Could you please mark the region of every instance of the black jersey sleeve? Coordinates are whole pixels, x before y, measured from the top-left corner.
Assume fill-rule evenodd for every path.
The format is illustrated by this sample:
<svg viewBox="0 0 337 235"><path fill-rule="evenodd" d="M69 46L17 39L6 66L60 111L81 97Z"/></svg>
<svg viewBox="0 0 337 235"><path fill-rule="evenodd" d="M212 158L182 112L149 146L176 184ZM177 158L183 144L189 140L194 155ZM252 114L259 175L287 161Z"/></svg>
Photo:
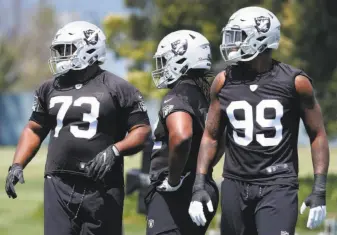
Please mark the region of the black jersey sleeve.
<svg viewBox="0 0 337 235"><path fill-rule="evenodd" d="M134 86L127 82L124 82L120 84L119 88L119 92L117 94L117 98L118 96L120 106L122 109L122 119L127 120L126 125L127 123L127 130L129 130L134 126L143 124L148 125L150 125L149 119L148 117L147 110L142 94Z"/></svg>
<svg viewBox="0 0 337 235"><path fill-rule="evenodd" d="M177 112L179 111L189 113L192 117L195 115L192 107L190 103L189 101L188 103L188 97L183 96L173 93L174 94L170 94L166 95L161 104L161 108L160 113L159 113L162 119L166 119L171 113Z"/></svg>
<svg viewBox="0 0 337 235"><path fill-rule="evenodd" d="M34 92L34 95L32 109L32 113L30 119L30 120L35 122L42 126L43 127L48 127L49 123L48 114L48 109L46 101L46 97L49 89L50 89L50 81L48 81L44 83Z"/></svg>
<svg viewBox="0 0 337 235"><path fill-rule="evenodd" d="M313 79L307 74L302 70L300 70L296 76L301 75L308 78L308 79L311 83L312 85L313 83Z"/></svg>

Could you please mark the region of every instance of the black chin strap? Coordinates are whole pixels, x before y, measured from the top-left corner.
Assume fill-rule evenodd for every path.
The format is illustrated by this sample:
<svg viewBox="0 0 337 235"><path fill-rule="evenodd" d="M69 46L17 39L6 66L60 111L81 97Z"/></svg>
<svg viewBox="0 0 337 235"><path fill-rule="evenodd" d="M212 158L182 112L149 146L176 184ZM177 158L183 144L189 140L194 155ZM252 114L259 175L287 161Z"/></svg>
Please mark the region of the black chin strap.
<svg viewBox="0 0 337 235"><path fill-rule="evenodd" d="M71 70L66 73L66 74L56 77L54 81L54 86L57 88L62 89L67 88L71 88L75 85L81 83L79 84L84 84L86 83L93 78L103 70L96 64L93 65L88 67L82 70Z"/></svg>

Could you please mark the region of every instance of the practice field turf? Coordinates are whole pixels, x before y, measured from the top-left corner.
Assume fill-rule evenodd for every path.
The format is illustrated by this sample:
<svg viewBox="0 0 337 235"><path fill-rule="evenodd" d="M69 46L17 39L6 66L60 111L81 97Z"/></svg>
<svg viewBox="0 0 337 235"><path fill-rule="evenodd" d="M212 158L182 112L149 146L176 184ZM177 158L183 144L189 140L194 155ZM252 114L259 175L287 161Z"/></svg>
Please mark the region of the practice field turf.
<svg viewBox="0 0 337 235"><path fill-rule="evenodd" d="M24 171L24 175L26 184L16 186L18 198L14 200L8 198L4 191L5 178L14 153L14 148L10 147L0 148L0 155L1 159L0 166L0 235L17 235L21 234L28 235L43 235L43 221L42 217L43 213L43 174L46 152L46 147L41 148L37 155ZM135 196L125 200L125 217L124 221L125 235L141 235L145 234L145 226L146 224L145 217L137 214L135 210L136 207ZM312 175L312 166L309 148L299 148L300 162L300 176ZM139 155L126 158L125 165L125 172L130 169L139 167L141 161ZM337 173L337 149L331 149L330 173ZM216 167L214 174L214 179L220 179L222 170L222 160ZM310 233L299 233L301 235Z"/></svg>

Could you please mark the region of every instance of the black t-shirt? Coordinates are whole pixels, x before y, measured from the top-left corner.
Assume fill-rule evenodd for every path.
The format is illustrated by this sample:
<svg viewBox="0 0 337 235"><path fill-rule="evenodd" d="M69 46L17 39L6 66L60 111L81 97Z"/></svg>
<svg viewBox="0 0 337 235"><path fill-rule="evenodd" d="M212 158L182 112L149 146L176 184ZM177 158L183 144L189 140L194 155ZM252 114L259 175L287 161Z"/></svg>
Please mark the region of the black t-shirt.
<svg viewBox="0 0 337 235"><path fill-rule="evenodd" d="M226 81L218 96L221 104L221 109L227 121L227 127L225 161L223 173L224 177L254 182L264 183L268 184L272 182L297 182L298 168L298 155L297 150L299 123L301 115L299 98L296 91L294 82L297 75L303 75L311 79L302 71L280 62L274 61L272 70L257 76L251 73L247 73L238 66L229 67L226 71Z"/></svg>
<svg viewBox="0 0 337 235"><path fill-rule="evenodd" d="M156 180L161 173L168 171L168 159L169 153L168 142L169 134L166 125L166 118L171 114L175 112L186 112L192 117L193 123L193 135L190 152L183 173L190 172L195 172L198 152L202 135L205 127L205 121L209 106L209 103L200 89L192 80L183 80L167 93L167 95L163 98L158 116L159 116L158 123L154 133L155 137L151 159L150 176L152 180Z"/></svg>
<svg viewBox="0 0 337 235"><path fill-rule="evenodd" d="M45 174L62 173L68 173L84 175L84 172L80 170L80 163L85 163L91 160L100 152L109 146L123 139L131 127L138 124L149 124L146 108L141 94L135 87L123 79L113 74L103 70L99 70L96 77L82 84L78 84L64 89L58 88L54 85L55 80L49 80L44 83L36 90L31 120L51 130ZM107 177L107 181L111 181L123 183L123 157L115 165Z"/></svg>

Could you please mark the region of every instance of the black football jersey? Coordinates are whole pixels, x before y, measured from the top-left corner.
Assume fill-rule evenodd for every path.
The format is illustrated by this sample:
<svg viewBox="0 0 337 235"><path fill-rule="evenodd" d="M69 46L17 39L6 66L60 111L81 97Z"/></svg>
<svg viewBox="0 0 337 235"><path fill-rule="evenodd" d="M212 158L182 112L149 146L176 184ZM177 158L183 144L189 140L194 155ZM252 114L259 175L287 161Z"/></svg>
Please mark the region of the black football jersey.
<svg viewBox="0 0 337 235"><path fill-rule="evenodd" d="M135 87L123 79L115 75L104 70L99 69L96 77L84 83L80 83L64 89L58 88L54 85L56 80L48 80L39 87L35 93L33 111L42 114L48 121L37 121L43 125L47 125L51 131L45 172L46 174L59 173L85 174L81 171L80 164L85 163L91 160L100 152L109 146L121 140L125 137L128 130L133 126L139 124L149 124L146 108L141 94ZM123 158L115 164L108 178L114 181L123 182Z"/></svg>
<svg viewBox="0 0 337 235"><path fill-rule="evenodd" d="M298 167L298 157L297 148L300 117L301 116L299 99L296 92L294 83L296 75L303 75L308 77L304 72L281 62L273 61L273 66L271 70L263 74L258 75L243 71L240 66L234 66L227 68L225 84L218 95L221 105L221 111L226 119L227 126L225 160L223 172L223 177L255 182L262 182L297 181Z"/></svg>
<svg viewBox="0 0 337 235"><path fill-rule="evenodd" d="M151 159L150 174L151 180L156 180L159 175L164 172L168 172L168 160L169 152L168 143L169 139L168 132L166 125L166 118L171 114L175 112L185 112L191 115L193 122L193 135L190 152L183 173L190 172L195 172L198 152L202 135L205 127L205 121L209 106L209 103L200 89L192 80L183 80L168 92L166 96L162 99L160 110L158 115L159 117L154 134L154 144Z"/></svg>

